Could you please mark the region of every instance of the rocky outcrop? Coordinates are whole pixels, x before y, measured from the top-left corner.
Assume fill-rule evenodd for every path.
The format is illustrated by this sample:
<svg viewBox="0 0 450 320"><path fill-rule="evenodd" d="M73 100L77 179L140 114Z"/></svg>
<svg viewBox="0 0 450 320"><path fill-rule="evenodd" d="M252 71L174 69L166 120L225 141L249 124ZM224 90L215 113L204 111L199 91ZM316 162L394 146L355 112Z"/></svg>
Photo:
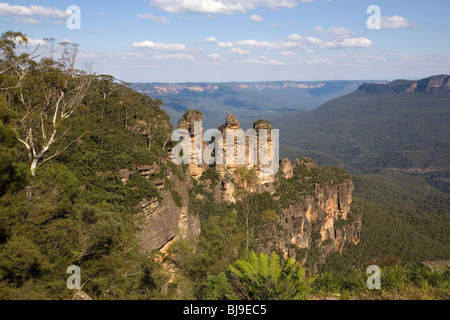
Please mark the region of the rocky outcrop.
<svg viewBox="0 0 450 320"><path fill-rule="evenodd" d="M225 177L226 173L233 173L238 166L237 153L237 148L244 148L244 145L239 145L241 142L234 138L232 142L226 140L227 134L233 134L237 130L241 129L239 122L233 114L228 114L225 124L218 129L222 132L223 140L222 144L224 149L223 156L223 163L216 164L215 168L221 177Z"/></svg>
<svg viewBox="0 0 450 320"><path fill-rule="evenodd" d="M282 172L284 178L287 179L291 179L293 176L293 167L289 159L287 158L283 158L281 161L280 165L280 169Z"/></svg>
<svg viewBox="0 0 450 320"><path fill-rule="evenodd" d="M190 173L193 178L197 179L201 176L205 169L205 166L203 165L203 161L195 161L196 154L202 157L202 153L206 145L203 139L203 128L200 128L201 132L195 135L195 121L202 121L203 117L203 113L193 110L188 110L180 120L178 128L187 130L189 132L191 141L191 162L189 165L189 169Z"/></svg>
<svg viewBox="0 0 450 320"><path fill-rule="evenodd" d="M155 199L150 201L143 199L138 209L143 219L140 224L140 230L138 234L142 246L146 251L159 250L168 245L172 241L178 239L184 239L188 237L199 235L201 231L200 221L198 217L189 214L189 194L188 190L192 187L188 179L193 179L188 175L187 180L182 181L172 174L167 177L174 182L173 189L181 196L182 202L182 206L177 206L175 202L171 191L166 189L159 185L161 200ZM156 179L156 183L160 182Z"/></svg>
<svg viewBox="0 0 450 320"><path fill-rule="evenodd" d="M359 91L365 91L371 93L383 93L390 92L401 93L424 92L431 92L439 90L450 90L450 75L437 75L417 81L398 80L388 83L365 83L359 87Z"/></svg>
<svg viewBox="0 0 450 320"><path fill-rule="evenodd" d="M88 294L81 290L77 290L71 299L71 300L80 301L89 301L93 300Z"/></svg>
<svg viewBox="0 0 450 320"><path fill-rule="evenodd" d="M354 188L351 179L347 179L342 183L332 183L322 186L314 183L314 190L312 194L302 195L300 202L291 205L285 209L277 224L267 230L266 237L271 238L271 241L265 241L259 244L258 250L267 253L274 250L284 252L285 256L297 258L297 253L302 249L308 249L314 246L320 248L320 255L318 263L323 263L330 252L342 251L346 243L359 244L362 221L360 217L351 213L352 195ZM284 179L293 179L293 171L297 166L301 166L310 172L317 167L316 163L309 159L297 159L294 165L285 157L281 162L282 175ZM308 256L302 258L304 263Z"/></svg>
<svg viewBox="0 0 450 320"><path fill-rule="evenodd" d="M268 159L273 159L274 156L273 151L273 145L274 141L272 141L272 127L270 122L266 120L258 120L254 123L253 128L256 132L258 137L258 157L257 162L254 167L255 167L258 178L258 182L260 185L273 183L275 180L275 174L264 174L264 168L269 169L271 164L264 164L265 160L261 159L261 157L264 153ZM260 135L260 130L266 130L267 134L267 141L265 145L262 144L263 140ZM261 152L264 147L265 151Z"/></svg>
<svg viewBox="0 0 450 320"><path fill-rule="evenodd" d="M441 89L450 89L450 76L446 75L438 75L440 76L435 76L420 80L415 87L414 91L429 92L430 92Z"/></svg>
<svg viewBox="0 0 450 320"><path fill-rule="evenodd" d="M307 256L298 256L300 250L320 247L320 262L324 262L329 253L342 250L346 243L358 243L360 238L361 218L352 213L352 193L354 188L351 180L336 173L336 181L330 180L328 173L334 175L333 171L323 173L312 159L296 159L294 163L285 158L280 161L280 173L267 179L261 175L261 163L248 164L248 168L253 168L257 174L257 183L248 191L256 193L264 193L280 202L281 215L264 227L264 231L252 230L252 241L257 250L268 254L274 250L287 256L305 260ZM200 179L207 169L203 166L191 163L183 181L169 172L166 178L173 182L173 189L182 197L182 206L176 205L171 191L166 189L163 178L151 180L160 192L161 200L144 198L137 209L142 213L142 222L139 237L145 250L160 250L164 253L173 240L200 234L201 230L199 218L189 212L190 191L194 184L201 184L214 194L214 198L218 203L231 204L237 202L235 190L242 188L235 175L235 170L239 165L235 163L214 166L219 178L218 184L212 185L210 180ZM151 179L161 166L157 165L136 166L135 171L123 170L119 174L125 183L132 173L137 172L146 178ZM179 123L179 127L187 130L194 136L194 121L200 121L203 116L197 112L188 111ZM288 181L299 193L295 201L289 202L281 197L283 191L279 184L283 181ZM225 137L227 130L240 130L239 121L231 113L223 126L219 128ZM258 134L261 129L268 130L268 150L272 149L270 135L271 126L269 121L258 120L253 127ZM236 160L238 144L234 143L229 150L235 150L234 159ZM203 195L194 195L201 199Z"/></svg>
<svg viewBox="0 0 450 320"><path fill-rule="evenodd" d="M161 249L165 245L177 236L180 218L180 210L175 204L172 196L170 192L166 190L161 192L162 201L160 202L156 200L151 201L145 200L141 203L141 211L144 216L144 221L142 221L140 232L138 234L142 247L148 251Z"/></svg>

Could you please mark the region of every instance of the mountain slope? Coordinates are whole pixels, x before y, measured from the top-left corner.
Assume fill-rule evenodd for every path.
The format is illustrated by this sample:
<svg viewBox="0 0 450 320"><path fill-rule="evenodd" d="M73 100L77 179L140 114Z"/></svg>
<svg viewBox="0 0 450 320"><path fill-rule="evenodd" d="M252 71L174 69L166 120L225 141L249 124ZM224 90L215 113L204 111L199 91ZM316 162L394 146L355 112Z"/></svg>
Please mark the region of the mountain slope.
<svg viewBox="0 0 450 320"><path fill-rule="evenodd" d="M364 170L370 167L395 167L400 169L437 167L442 168L448 167L448 157L450 153L450 129L448 125L450 118L450 76L436 76L418 81L395 81L388 84L363 84L357 91L326 103L316 110L289 114L273 120L274 126L280 129L282 145L310 152L320 152L330 155L339 160L344 161L351 167Z"/></svg>
<svg viewBox="0 0 450 320"><path fill-rule="evenodd" d="M427 246L433 249L435 254L444 258L448 257L448 251L443 249L449 246L450 180L450 106L450 76L440 75L416 81L399 80L386 84L363 84L357 91L326 103L316 110L293 113L272 120L273 127L280 128L281 154L290 158L309 157L316 159L321 165L343 165L353 177L356 197L368 201L363 213L361 247L344 249L343 256L337 259L355 266L357 258L362 263L374 255L392 255L405 261L418 256L429 259L424 250ZM443 236L435 238L438 233ZM440 231L432 229L439 227Z"/></svg>

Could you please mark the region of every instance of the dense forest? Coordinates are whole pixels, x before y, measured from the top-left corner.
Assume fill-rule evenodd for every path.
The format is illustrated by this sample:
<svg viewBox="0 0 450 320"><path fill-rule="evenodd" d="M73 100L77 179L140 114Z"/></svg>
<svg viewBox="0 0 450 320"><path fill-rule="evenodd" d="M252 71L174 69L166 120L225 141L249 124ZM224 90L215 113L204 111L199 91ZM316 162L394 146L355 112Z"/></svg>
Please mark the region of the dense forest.
<svg viewBox="0 0 450 320"><path fill-rule="evenodd" d="M181 207L184 200L175 187L175 181L186 180L187 166L176 166L169 160L170 138L173 129L162 102L136 92L127 84L108 75L97 75L75 68L78 45L47 38L47 46L33 50L27 46L28 36L18 32L5 32L0 39L0 299L72 299L77 292L66 288L67 267L73 265L81 267L82 290L95 299L316 299L338 294L341 299L412 298L449 299L450 270L434 272L419 263L424 260L444 259L449 256L448 215L421 215L421 208L400 207L394 212L364 200L356 200L352 210L363 218L362 242L330 255L325 264L318 264L319 246L297 254L309 256L305 265L278 252L262 253L256 249L269 239L255 236L249 239L249 227L254 235L270 235L270 227L285 206L301 201L298 194L313 195L314 185L340 183L349 177L343 169L332 167L319 167L309 171L296 168L293 181L280 178L278 190L274 195L243 192L234 204L217 203L213 190L219 179L212 166L192 186L188 195L191 201L190 210L201 222L201 234L196 237L175 241L166 252L143 250L136 235L142 221L137 209L143 198L160 200L163 190L170 191L176 205ZM370 291L366 286L368 262L382 267L382 291ZM118 171L157 163L160 170L147 179L134 172L124 184ZM372 189L371 201L378 203L378 190ZM163 180L161 190L152 182ZM408 220L407 228L400 221ZM247 203L255 204L249 210Z"/></svg>

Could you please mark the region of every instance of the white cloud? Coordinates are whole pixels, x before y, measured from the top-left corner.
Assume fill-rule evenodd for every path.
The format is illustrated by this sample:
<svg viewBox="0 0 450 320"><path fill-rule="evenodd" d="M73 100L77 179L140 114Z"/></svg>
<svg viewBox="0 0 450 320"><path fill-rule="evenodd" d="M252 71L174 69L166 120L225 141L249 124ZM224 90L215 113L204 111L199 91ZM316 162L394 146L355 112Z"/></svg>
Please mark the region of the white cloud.
<svg viewBox="0 0 450 320"><path fill-rule="evenodd" d="M305 63L309 65L318 64L332 64L332 62L330 60L319 57L318 58L310 59L306 60Z"/></svg>
<svg viewBox="0 0 450 320"><path fill-rule="evenodd" d="M99 12L98 15L101 16L105 16L108 14L104 12Z"/></svg>
<svg viewBox="0 0 450 320"><path fill-rule="evenodd" d="M252 39L248 39L248 40L237 41L236 44L240 46L248 47L253 48L274 49L280 47L280 43L264 41L261 41Z"/></svg>
<svg viewBox="0 0 450 320"><path fill-rule="evenodd" d="M269 49L267 50L278 49L290 49L299 48L303 46L303 41L298 41L304 38L299 36L301 38L294 38L292 34L287 40L282 40L275 42L262 41L251 39L239 41L236 42L237 45L252 48Z"/></svg>
<svg viewBox="0 0 450 320"><path fill-rule="evenodd" d="M225 41L227 42L220 41L214 37L208 37L204 39L204 41L210 43L214 43L218 45L219 47L224 48L233 48L234 46L232 42L230 41Z"/></svg>
<svg viewBox="0 0 450 320"><path fill-rule="evenodd" d="M293 8L297 6L299 2L310 2L315 0L248 0L244 1L230 0L150 0L150 6L171 13L197 13L220 14L229 14L244 13L255 8L263 6L270 9L289 8Z"/></svg>
<svg viewBox="0 0 450 320"><path fill-rule="evenodd" d="M193 61L195 60L194 56L187 54L183 53L179 53L177 54L158 55L153 55L153 58L157 60L186 60Z"/></svg>
<svg viewBox="0 0 450 320"><path fill-rule="evenodd" d="M229 51L230 53L235 54L249 54L250 52L250 51L237 48L231 48Z"/></svg>
<svg viewBox="0 0 450 320"><path fill-rule="evenodd" d="M405 18L400 16L393 16L391 17L381 17L381 28L384 29L395 29L411 27L417 26L418 25L409 21Z"/></svg>
<svg viewBox="0 0 450 320"><path fill-rule="evenodd" d="M212 37L208 37L203 40L206 42L213 43L217 43L218 41L216 38Z"/></svg>
<svg viewBox="0 0 450 320"><path fill-rule="evenodd" d="M40 22L41 21L28 17L18 17L14 19L17 23L28 24L39 24Z"/></svg>
<svg viewBox="0 0 450 320"><path fill-rule="evenodd" d="M34 16L48 17L61 18L65 18L71 15L65 10L49 7L40 6L36 5L30 5L29 7L18 5L10 5L5 2L0 4L0 15L13 16L33 17Z"/></svg>
<svg viewBox="0 0 450 320"><path fill-rule="evenodd" d="M136 48L142 48L159 50L170 51L182 51L187 50L186 46L182 44L173 44L157 43L147 40L140 42L135 42L131 45Z"/></svg>
<svg viewBox="0 0 450 320"><path fill-rule="evenodd" d="M339 38L347 38L351 36L351 34L355 34L343 27L332 27L327 30L324 30L321 26L317 26L313 28L317 36L318 35L326 35L334 39Z"/></svg>
<svg viewBox="0 0 450 320"><path fill-rule="evenodd" d="M362 37L358 37L360 38L347 38L342 40L338 40L330 42L326 42L324 47L333 48L366 48L374 46L374 43L370 40L366 38Z"/></svg>
<svg viewBox="0 0 450 320"><path fill-rule="evenodd" d="M137 16L141 19L143 19L160 23L165 24L170 24L170 23L169 19L164 16L158 17L151 14L138 14Z"/></svg>
<svg viewBox="0 0 450 320"><path fill-rule="evenodd" d="M285 63L281 61L275 59L271 59L264 56L260 56L256 59L254 59L242 60L238 62L249 63L261 64L272 65L285 65Z"/></svg>
<svg viewBox="0 0 450 320"><path fill-rule="evenodd" d="M291 51L283 51L279 52L280 55L285 56L295 56L296 54L295 52Z"/></svg>
<svg viewBox="0 0 450 320"><path fill-rule="evenodd" d="M263 22L264 20L261 16L257 14L253 14L253 15L249 17L249 21L250 20L257 22Z"/></svg>
<svg viewBox="0 0 450 320"><path fill-rule="evenodd" d="M217 42L217 45L222 48L232 48L234 46L232 42L228 41L226 42Z"/></svg>
<svg viewBox="0 0 450 320"><path fill-rule="evenodd" d="M273 49L286 49L290 50L300 48L310 52L312 48L324 49L331 48L364 48L371 47L375 44L370 40L364 37L354 38L348 38L340 36L333 40L325 40L315 37L310 36L306 37L296 34L292 34L286 39L280 40L276 42L261 41L252 39L244 40L235 42L238 46L242 46L250 48L256 48L272 50ZM347 33L341 32L341 36Z"/></svg>
<svg viewBox="0 0 450 320"><path fill-rule="evenodd" d="M215 53L213 54L209 54L208 57L209 57L216 60L224 60L224 58L220 56L220 54Z"/></svg>

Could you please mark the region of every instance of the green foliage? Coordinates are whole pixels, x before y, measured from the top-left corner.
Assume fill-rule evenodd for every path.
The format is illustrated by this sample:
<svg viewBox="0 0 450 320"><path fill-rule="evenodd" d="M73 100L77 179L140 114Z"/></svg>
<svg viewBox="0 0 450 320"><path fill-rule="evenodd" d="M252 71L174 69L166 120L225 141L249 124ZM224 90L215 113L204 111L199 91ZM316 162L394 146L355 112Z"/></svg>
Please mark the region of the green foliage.
<svg viewBox="0 0 450 320"><path fill-rule="evenodd" d="M170 246L167 262L172 263L177 269L180 275L191 281L194 290L195 298L201 298L210 297L203 286L209 277L225 271L229 265L237 258L242 249L243 241L245 236L242 228L237 225L236 214L229 212L222 215L213 215L208 217L202 225L202 232L199 238L190 241L184 240L177 241Z"/></svg>
<svg viewBox="0 0 450 320"><path fill-rule="evenodd" d="M397 265L392 266L386 266L382 268L381 275L381 286L382 290L385 290L391 292L398 290L404 289L408 282L408 274L406 268L403 266Z"/></svg>
<svg viewBox="0 0 450 320"><path fill-rule="evenodd" d="M239 298L234 294L225 272L221 272L220 274L214 275L209 276L207 281L205 285L204 292L205 292L204 297L205 300L235 300Z"/></svg>
<svg viewBox="0 0 450 320"><path fill-rule="evenodd" d="M216 170L215 167L212 166L203 172L203 173L200 179L200 181L205 181L210 180L212 185L214 186L217 185L217 184L219 180L219 175Z"/></svg>
<svg viewBox="0 0 450 320"><path fill-rule="evenodd" d="M183 199L181 195L177 190L173 189L171 190L170 191L172 196L175 204L177 207L182 208L183 206Z"/></svg>
<svg viewBox="0 0 450 320"><path fill-rule="evenodd" d="M49 155L64 151L37 169L34 177L30 176L29 160L25 148L17 139L21 127L14 126L24 115L25 110L14 89L3 90L0 98L0 297L11 299L71 299L70 293L65 286L67 267L76 263L82 270L83 289L95 299L144 299L161 298L161 288L169 280L160 264L143 252L136 236L135 208L143 200L160 199L160 194L152 182L158 174L164 176L173 168L162 159L167 159L167 151L163 147L172 129L167 114L159 108L162 102L135 92L124 83L105 74L93 78L83 100L74 109L73 114L58 125L59 132L64 134L49 150ZM18 36L27 39L19 33L4 33L0 41L1 67L19 62L29 72L21 89L25 97L37 103L43 99L43 92L52 86L69 90L80 80L63 64L44 58L38 63L16 53L15 41ZM151 165L161 161L159 173L146 179L136 173L131 175L125 185L118 170L127 169L134 172L137 165ZM25 122L34 129L40 126L40 113L32 111ZM4 72L0 77L1 86L15 85L14 72ZM53 118L47 116L44 120L45 125ZM69 99L72 94L68 90L64 95Z"/></svg>
<svg viewBox="0 0 450 320"><path fill-rule="evenodd" d="M315 290L319 292L330 293L334 293L339 291L341 287L341 279L337 276L331 273L330 273L324 272L326 273L321 273L315 277L313 284L314 291Z"/></svg>
<svg viewBox="0 0 450 320"><path fill-rule="evenodd" d="M417 287L422 288L430 286L433 287L442 288L446 290L450 290L450 269L447 269L439 271L433 271L428 267L424 265L418 263L412 265L408 270L408 277L411 282Z"/></svg>
<svg viewBox="0 0 450 320"><path fill-rule="evenodd" d="M322 270L348 273L355 269L372 264L373 259L385 259L391 257L395 257L407 263L414 263L423 261L444 260L450 255L448 232L448 218L434 214L423 214L420 210L407 207L403 208L389 209L381 208L369 202L355 198L351 209L357 214L362 214L363 221L359 245L350 244L344 247L342 254L334 253L329 256Z"/></svg>
<svg viewBox="0 0 450 320"><path fill-rule="evenodd" d="M29 171L26 165L17 162L18 158L17 150L18 142L16 134L11 124L12 114L8 109L6 99L2 96L0 96L0 196L4 194L9 190L13 191L13 192L25 187L30 180L30 176Z"/></svg>
<svg viewBox="0 0 450 320"><path fill-rule="evenodd" d="M277 254L273 253L270 258L262 253L257 255L252 251L247 259L240 259L230 266L229 277L235 295L242 299L256 300L285 299L295 299L307 297L308 291L308 285L305 279L305 270L299 266L298 262L291 258L281 260Z"/></svg>
<svg viewBox="0 0 450 320"><path fill-rule="evenodd" d="M95 222L91 224L89 232L91 235L91 239L93 243L93 248L109 248L114 245L118 244L121 238L121 235L123 231L123 223L119 214L112 212L104 212L98 211L94 218Z"/></svg>
<svg viewBox="0 0 450 320"><path fill-rule="evenodd" d="M294 176L290 179L284 179L279 172L279 185L274 195L280 196L281 202L283 207L288 207L292 204L299 204L303 203L302 196L315 196L315 186L318 185L324 187L343 183L350 178L350 177L344 169L337 167L317 167L309 170L303 164L297 164L294 168ZM303 159L304 163L313 162L309 159Z"/></svg>
<svg viewBox="0 0 450 320"><path fill-rule="evenodd" d="M449 295L450 274L449 269L439 270L431 270L427 267L421 264L415 264L407 266L395 263L381 266L381 290L369 290L366 283L369 276L364 270L355 270L347 274L340 273L335 271L327 272L322 272L316 276L312 284L313 294L320 296L334 294L340 294L342 299L350 299L353 297L358 297L362 299L372 299L376 297L384 297L390 299L394 299L398 298L405 299L437 299L441 299Z"/></svg>
<svg viewBox="0 0 450 320"><path fill-rule="evenodd" d="M256 182L257 177L256 170L252 168L253 169L250 169L246 166L241 166L237 168L236 167L234 174L235 179L238 186L238 187L242 188L244 192L246 191L253 186ZM239 189L237 192L239 193Z"/></svg>
<svg viewBox="0 0 450 320"><path fill-rule="evenodd" d="M133 173L128 181L126 186L134 191L130 194L135 201L135 202L139 201L145 198L149 201L154 198L161 199L160 193L150 180L144 178L138 173Z"/></svg>
<svg viewBox="0 0 450 320"><path fill-rule="evenodd" d="M0 278L5 279L14 284L20 285L25 281L40 275L46 267L47 264L44 256L34 242L24 237L17 236L10 239L6 244L2 246L0 253Z"/></svg>

